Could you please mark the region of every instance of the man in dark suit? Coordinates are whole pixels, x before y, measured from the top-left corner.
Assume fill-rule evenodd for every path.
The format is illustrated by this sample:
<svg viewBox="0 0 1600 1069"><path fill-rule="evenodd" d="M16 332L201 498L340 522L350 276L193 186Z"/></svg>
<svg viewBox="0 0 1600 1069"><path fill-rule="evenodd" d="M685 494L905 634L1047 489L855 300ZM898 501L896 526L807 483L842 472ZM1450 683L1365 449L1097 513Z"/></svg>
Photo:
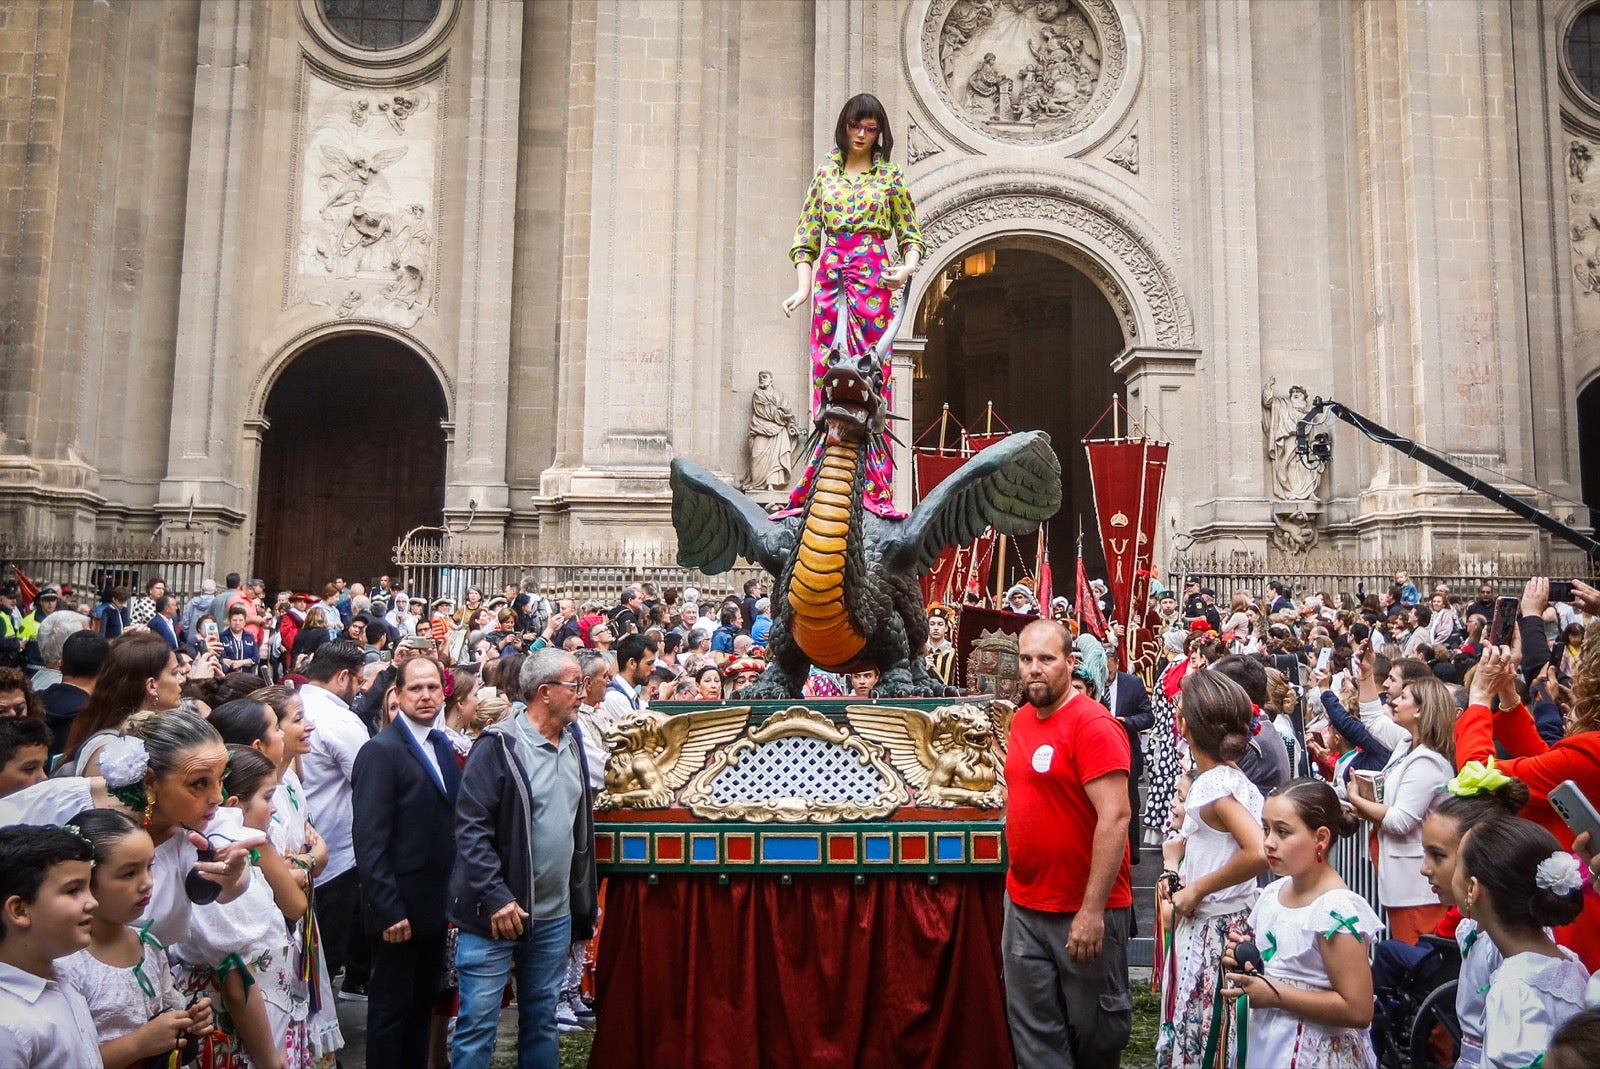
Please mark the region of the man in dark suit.
<svg viewBox="0 0 1600 1069"><path fill-rule="evenodd" d="M455 856L454 809L462 774L448 738L433 726L442 714L444 695L440 665L429 657L414 657L399 663L396 677L401 715L358 752L353 769L353 834L357 868L373 947L368 994L367 1056L369 1065L426 1069L429 1054L430 1010L437 994L445 947L447 880Z"/></svg>
<svg viewBox="0 0 1600 1069"><path fill-rule="evenodd" d="M1125 729L1130 744L1130 774L1128 778L1128 792L1134 818L1129 821L1128 830L1132 864L1139 863L1141 833L1139 787L1144 762L1139 733L1154 726L1154 715L1151 700L1143 681L1136 675L1120 671L1120 650L1117 644L1107 644L1107 669L1109 681L1104 704Z"/></svg>

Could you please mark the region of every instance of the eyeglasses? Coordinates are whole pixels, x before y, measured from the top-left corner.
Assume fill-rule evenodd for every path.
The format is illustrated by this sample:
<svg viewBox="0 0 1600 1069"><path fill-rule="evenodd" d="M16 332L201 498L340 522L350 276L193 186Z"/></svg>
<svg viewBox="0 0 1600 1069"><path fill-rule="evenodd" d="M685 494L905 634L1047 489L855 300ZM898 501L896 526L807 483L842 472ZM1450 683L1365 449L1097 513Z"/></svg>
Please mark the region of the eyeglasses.
<svg viewBox="0 0 1600 1069"><path fill-rule="evenodd" d="M575 692L581 689L584 684L580 681L571 681L560 680L551 682L547 685L554 686L571 687Z"/></svg>
<svg viewBox="0 0 1600 1069"><path fill-rule="evenodd" d="M848 122L849 129L853 131L871 135L875 135L880 132L880 128L878 124L871 122Z"/></svg>

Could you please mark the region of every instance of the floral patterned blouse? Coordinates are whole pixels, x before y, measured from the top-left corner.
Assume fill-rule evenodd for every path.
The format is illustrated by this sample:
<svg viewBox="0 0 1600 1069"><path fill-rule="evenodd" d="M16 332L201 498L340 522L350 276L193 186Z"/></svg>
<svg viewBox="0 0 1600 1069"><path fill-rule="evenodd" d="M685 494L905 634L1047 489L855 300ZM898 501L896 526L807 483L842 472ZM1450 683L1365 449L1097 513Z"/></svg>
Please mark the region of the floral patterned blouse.
<svg viewBox="0 0 1600 1069"><path fill-rule="evenodd" d="M914 206L900 167L875 156L872 169L854 177L844 171L841 153L836 147L817 171L811 183L789 254L792 262L817 262L825 233L872 233L885 238L894 235L904 256L914 247L920 255L926 251L916 222Z"/></svg>

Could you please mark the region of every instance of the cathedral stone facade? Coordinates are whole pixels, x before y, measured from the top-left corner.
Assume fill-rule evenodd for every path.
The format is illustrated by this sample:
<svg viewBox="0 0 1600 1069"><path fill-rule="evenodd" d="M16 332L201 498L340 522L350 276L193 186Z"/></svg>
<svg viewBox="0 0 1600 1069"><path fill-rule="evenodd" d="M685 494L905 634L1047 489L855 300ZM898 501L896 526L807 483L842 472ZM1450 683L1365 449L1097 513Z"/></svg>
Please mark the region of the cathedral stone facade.
<svg viewBox="0 0 1600 1069"><path fill-rule="evenodd" d="M35 536L202 532L216 567L318 577L378 560L406 529L442 522L467 541L527 540L552 557L592 542L671 543L667 466L678 455L748 480L751 399L760 374L807 419L806 327L778 307L794 283L786 253L803 196L846 97L869 90L885 103L928 247L892 357L906 443L950 409L971 428L991 405L1011 426L1051 429L1067 469L1069 508L1093 523L1079 441L1116 394L1147 430L1175 443L1157 557L1175 547L1541 552L1544 535L1425 468L1337 424L1333 464L1319 477L1296 469L1284 432L1307 397L1328 396L1455 457L1581 526L1600 491L1600 204L1600 5L1585 0L296 0L17 0L0 7L0 295L0 527Z"/></svg>

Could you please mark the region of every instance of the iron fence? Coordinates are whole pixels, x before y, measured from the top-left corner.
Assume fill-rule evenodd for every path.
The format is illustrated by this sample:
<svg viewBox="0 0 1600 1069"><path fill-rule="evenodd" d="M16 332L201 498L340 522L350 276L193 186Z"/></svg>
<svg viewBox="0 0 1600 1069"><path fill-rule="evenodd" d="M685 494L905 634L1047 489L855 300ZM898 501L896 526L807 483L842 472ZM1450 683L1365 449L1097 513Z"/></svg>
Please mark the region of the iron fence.
<svg viewBox="0 0 1600 1069"><path fill-rule="evenodd" d="M0 537L0 568L8 580L14 578L13 567L35 585L70 586L77 602L94 604L104 587L125 586L132 592L141 592L147 582L158 577L165 582L167 592L181 599L197 592L206 573L205 548L200 541L171 541L132 537L88 540Z"/></svg>
<svg viewBox="0 0 1600 1069"><path fill-rule="evenodd" d="M1231 594L1240 590L1259 598L1266 594L1268 581L1283 581L1295 599L1310 593L1327 593L1336 605L1350 605L1364 594L1377 594L1389 589L1397 572L1405 572L1425 600L1438 585L1446 586L1451 594L1473 599L1480 583L1492 586L1496 595L1518 595L1530 576L1587 579L1593 577L1593 565L1579 559L1548 560L1520 555L1442 554L1427 558L1315 555L1296 557L1235 552L1176 556L1164 581L1178 593L1186 577L1192 576L1216 592L1218 602L1225 607Z"/></svg>
<svg viewBox="0 0 1600 1069"><path fill-rule="evenodd" d="M403 539L394 549L393 560L407 589L430 599L446 595L460 602L469 588L479 589L487 599L499 593L505 585L533 581L544 596L614 604L622 589L632 583L655 582L660 590L693 586L701 592L702 601L719 600L728 593L742 593L744 583L751 578L768 578L764 568L743 563L716 577L678 565L666 548L619 543L579 546L557 561L539 557L529 542L509 541L500 545L467 544L445 535Z"/></svg>

